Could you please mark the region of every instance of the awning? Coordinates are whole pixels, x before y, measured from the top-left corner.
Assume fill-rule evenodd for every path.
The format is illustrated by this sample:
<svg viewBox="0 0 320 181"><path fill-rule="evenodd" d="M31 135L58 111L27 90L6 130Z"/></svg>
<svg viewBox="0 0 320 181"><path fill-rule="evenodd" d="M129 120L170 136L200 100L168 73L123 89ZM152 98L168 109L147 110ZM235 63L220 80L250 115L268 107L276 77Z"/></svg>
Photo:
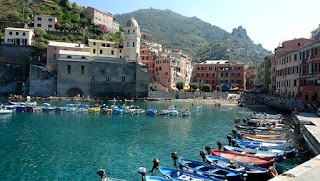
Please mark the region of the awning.
<svg viewBox="0 0 320 181"><path fill-rule="evenodd" d="M306 79L308 81L320 80L320 75Z"/></svg>

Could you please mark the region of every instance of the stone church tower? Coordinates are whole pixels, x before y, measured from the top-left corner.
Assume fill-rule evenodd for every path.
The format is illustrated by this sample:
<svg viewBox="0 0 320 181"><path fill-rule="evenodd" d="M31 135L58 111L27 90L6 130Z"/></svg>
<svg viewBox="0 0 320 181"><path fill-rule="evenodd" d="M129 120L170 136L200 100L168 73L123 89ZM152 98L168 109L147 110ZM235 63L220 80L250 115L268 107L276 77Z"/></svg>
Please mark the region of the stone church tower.
<svg viewBox="0 0 320 181"><path fill-rule="evenodd" d="M124 52L124 56L125 60L130 61L135 61L139 63L140 63L140 39L141 37L140 32L140 28L136 20L132 17L130 20L129 19L125 28L124 35L125 39L124 40L124 49L123 47Z"/></svg>

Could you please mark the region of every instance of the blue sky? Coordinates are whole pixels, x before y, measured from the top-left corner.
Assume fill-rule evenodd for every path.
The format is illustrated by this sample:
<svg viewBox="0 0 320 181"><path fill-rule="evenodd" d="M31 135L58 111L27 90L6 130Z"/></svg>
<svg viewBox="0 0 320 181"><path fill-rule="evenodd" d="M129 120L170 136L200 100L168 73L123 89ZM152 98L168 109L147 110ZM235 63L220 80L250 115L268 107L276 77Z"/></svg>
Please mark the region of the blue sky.
<svg viewBox="0 0 320 181"><path fill-rule="evenodd" d="M320 0L197 0L199 1L191 0L68 0L71 2L75 2L79 5L84 6L90 6L105 12L109 12L112 14L120 14L127 13L141 9L146 9L150 8L159 9L169 9L184 16L191 17L195 16L206 22L219 27L229 32L234 28L241 26L246 29L249 36L254 42L262 44L264 48L272 51L278 46L280 42L296 38L310 38L310 32L316 28L320 22L320 15L319 10L320 4Z"/></svg>

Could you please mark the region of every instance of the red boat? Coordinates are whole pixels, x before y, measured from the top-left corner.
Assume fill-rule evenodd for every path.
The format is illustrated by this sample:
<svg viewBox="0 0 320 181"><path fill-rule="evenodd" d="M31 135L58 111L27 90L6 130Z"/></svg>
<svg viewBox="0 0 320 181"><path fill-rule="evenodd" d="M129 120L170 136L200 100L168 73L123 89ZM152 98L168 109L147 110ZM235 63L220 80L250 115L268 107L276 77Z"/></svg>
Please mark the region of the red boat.
<svg viewBox="0 0 320 181"><path fill-rule="evenodd" d="M274 162L276 162L276 158L267 158L250 155L243 154L239 153L234 153L226 151L212 150L213 155L219 156L224 158L227 159L234 161L246 163L251 163L257 166L265 168L270 168L268 167L273 166Z"/></svg>

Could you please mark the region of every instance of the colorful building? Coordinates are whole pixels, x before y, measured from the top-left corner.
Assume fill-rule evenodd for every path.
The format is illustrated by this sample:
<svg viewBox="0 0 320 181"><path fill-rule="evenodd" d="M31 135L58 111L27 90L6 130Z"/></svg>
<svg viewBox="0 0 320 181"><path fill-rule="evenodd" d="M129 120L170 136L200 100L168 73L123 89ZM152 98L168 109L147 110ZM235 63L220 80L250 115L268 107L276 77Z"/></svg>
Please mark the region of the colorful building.
<svg viewBox="0 0 320 181"><path fill-rule="evenodd" d="M199 83L206 83L211 85L213 91L214 90L221 90L219 89L224 88L228 87L231 88L233 87L242 90L244 87L244 65L240 64L235 61L227 60L207 60L207 61L200 63L195 64L194 67L194 80L192 81Z"/></svg>
<svg viewBox="0 0 320 181"><path fill-rule="evenodd" d="M92 39L88 39L88 44L90 48L90 52L91 56L102 56L109 57L122 58L123 56L123 48L122 44L117 43L109 41L99 40Z"/></svg>
<svg viewBox="0 0 320 181"><path fill-rule="evenodd" d="M87 8L84 12L85 19L86 17L92 24L99 25L103 27L105 26L107 29L107 31L118 32L119 30L119 23L115 21L114 20L113 16L109 13L105 13L101 11L91 7L87 7Z"/></svg>
<svg viewBox="0 0 320 181"><path fill-rule="evenodd" d="M298 55L297 55L300 59L299 64L300 62L299 71L299 96L301 97L304 104L310 103L311 104L319 104L320 102L320 43L319 41L317 42L308 44L298 50Z"/></svg>

